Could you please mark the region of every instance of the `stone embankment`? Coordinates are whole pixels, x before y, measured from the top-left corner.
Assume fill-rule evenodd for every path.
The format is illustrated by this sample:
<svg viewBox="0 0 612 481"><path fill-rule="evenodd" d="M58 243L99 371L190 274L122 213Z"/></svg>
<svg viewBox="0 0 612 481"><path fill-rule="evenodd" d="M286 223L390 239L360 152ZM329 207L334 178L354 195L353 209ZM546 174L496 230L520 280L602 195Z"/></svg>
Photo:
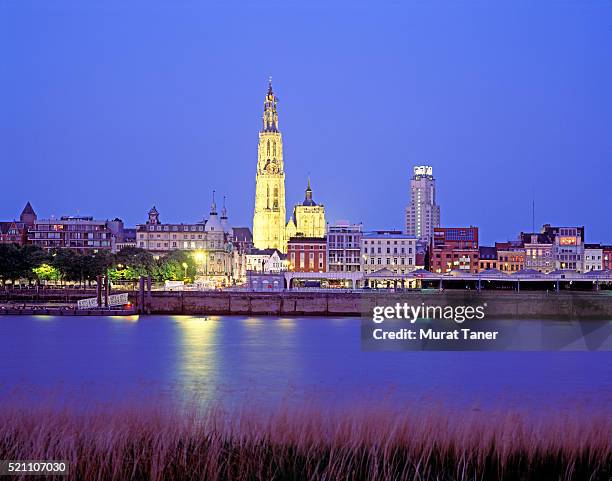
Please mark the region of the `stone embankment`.
<svg viewBox="0 0 612 481"><path fill-rule="evenodd" d="M612 291L585 292L577 291L547 292L511 291L439 290L399 292L338 292L331 290L327 292L298 292L292 291L274 292L222 291L133 291L129 293L132 309L112 311L116 314L222 315L324 316L356 316L371 312L375 306L393 306L397 303L418 306L485 306L486 318L529 319L599 319L612 320ZM13 291L10 295L4 292L0 299L0 313L55 314L61 315L112 314L107 310L76 310L76 300L95 296L95 291L85 290L48 290L37 292ZM62 303L54 308L51 303Z"/></svg>

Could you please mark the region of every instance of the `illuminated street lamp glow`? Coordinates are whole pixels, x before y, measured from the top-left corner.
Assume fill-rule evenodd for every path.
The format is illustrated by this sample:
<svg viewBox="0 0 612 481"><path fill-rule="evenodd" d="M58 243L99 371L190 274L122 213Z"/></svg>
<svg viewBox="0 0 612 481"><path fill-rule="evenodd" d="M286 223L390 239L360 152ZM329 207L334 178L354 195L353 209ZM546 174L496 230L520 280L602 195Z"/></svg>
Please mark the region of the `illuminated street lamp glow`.
<svg viewBox="0 0 612 481"><path fill-rule="evenodd" d="M203 263L205 261L206 257L206 253L202 251L196 251L193 255L194 260L199 264Z"/></svg>

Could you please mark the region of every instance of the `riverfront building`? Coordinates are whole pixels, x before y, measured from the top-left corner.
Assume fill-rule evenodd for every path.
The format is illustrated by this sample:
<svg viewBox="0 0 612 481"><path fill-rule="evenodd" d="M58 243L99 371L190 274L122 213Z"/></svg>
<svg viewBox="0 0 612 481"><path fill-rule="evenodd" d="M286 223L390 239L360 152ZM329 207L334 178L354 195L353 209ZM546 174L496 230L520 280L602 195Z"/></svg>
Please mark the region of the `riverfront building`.
<svg viewBox="0 0 612 481"><path fill-rule="evenodd" d="M417 239L399 231L387 231L383 230L363 233L361 240L361 271L366 274L370 274L384 269L393 275L403 275L416 269L416 253Z"/></svg>
<svg viewBox="0 0 612 481"><path fill-rule="evenodd" d="M159 216L160 215L155 206L148 212L148 219L146 223L137 225L137 247L153 252L155 254L163 254L175 250L190 250L214 248L220 247L215 241L222 243L222 239L209 237L205 235L205 231L206 219L195 223L188 224L180 223L162 223Z"/></svg>
<svg viewBox="0 0 612 481"><path fill-rule="evenodd" d="M96 220L88 216L64 216L59 219L37 219L28 235L29 242L48 251L53 249L68 248L84 253L94 253L100 250L115 250L115 236L109 225L109 221L103 220Z"/></svg>
<svg viewBox="0 0 612 481"><path fill-rule="evenodd" d="M496 269L498 269L498 256L496 247L488 246L479 246L479 272Z"/></svg>
<svg viewBox="0 0 612 481"><path fill-rule="evenodd" d="M149 251L156 255L165 254L174 250L183 250L194 251L198 265L198 275L218 285L233 283L238 275L233 267L241 264L235 257L231 240L231 232L226 232L217 212L216 204L213 198L208 219L193 224L175 223L162 223L157 210L154 206L148 213L147 223L138 225L136 229L138 247ZM224 207L222 216L228 217Z"/></svg>
<svg viewBox="0 0 612 481"><path fill-rule="evenodd" d="M242 283L246 281L247 271L247 262L246 255L253 247L253 238L250 228L246 227L231 227L226 234L226 239L232 244L233 270L233 277L237 283Z"/></svg>
<svg viewBox="0 0 612 481"><path fill-rule="evenodd" d="M612 270L612 245L603 245L602 248L602 269L605 270Z"/></svg>
<svg viewBox="0 0 612 481"><path fill-rule="evenodd" d="M495 247L497 255L497 269L506 273L512 273L520 271L524 269L525 261L525 249L521 241L510 241L506 242L496 242Z"/></svg>
<svg viewBox="0 0 612 481"><path fill-rule="evenodd" d="M542 229L542 233L547 235L553 239L553 248L552 252L556 270L571 270L579 272L584 272L584 227L554 227L549 224L545 224Z"/></svg>
<svg viewBox="0 0 612 481"><path fill-rule="evenodd" d="M17 221L0 221L0 244L15 244L21 246L27 243L28 227L22 223Z"/></svg>
<svg viewBox="0 0 612 481"><path fill-rule="evenodd" d="M604 255L602 246L599 244L585 244L584 249L584 272L599 271L603 270L603 261Z"/></svg>
<svg viewBox="0 0 612 481"><path fill-rule="evenodd" d="M525 269L532 269L544 273L548 273L558 270L571 270L579 272L585 272L585 260L584 227L554 227L549 224L545 224L540 233L521 233L520 237L525 249ZM602 248L602 268L604 254Z"/></svg>
<svg viewBox="0 0 612 481"><path fill-rule="evenodd" d="M121 234L116 238L115 247L116 251L118 252L124 248L129 247L137 247L136 236L136 228L123 228ZM115 219L115 221L120 221L119 219ZM122 221L120 225L123 225Z"/></svg>
<svg viewBox="0 0 612 481"><path fill-rule="evenodd" d="M555 265L553 253L554 237L551 233L521 233L519 237L523 243L525 250L525 260L524 267L528 270L534 270L546 274L555 270Z"/></svg>
<svg viewBox="0 0 612 481"><path fill-rule="evenodd" d="M415 166L410 184L410 201L406 209L406 232L410 237L414 237L428 244L432 241L434 227L435 228L440 226L440 208L436 202L435 180L433 174L431 166Z"/></svg>
<svg viewBox="0 0 612 481"><path fill-rule="evenodd" d="M339 221L334 225L329 225L327 229L327 264L329 272L356 272L360 270L361 260L361 250L362 224L352 224L347 221Z"/></svg>
<svg viewBox="0 0 612 481"><path fill-rule="evenodd" d="M437 273L444 273L456 270L472 273L477 273L480 267L479 260L478 227L457 227L435 228L430 250L430 262L429 271Z"/></svg>
<svg viewBox="0 0 612 481"><path fill-rule="evenodd" d="M0 244L15 244L21 246L28 242L28 231L32 229L37 218L36 214L31 205L28 201L20 216L19 221L14 220L10 221L0 221Z"/></svg>
<svg viewBox="0 0 612 481"><path fill-rule="evenodd" d="M258 156L254 215L253 220L253 236L254 246L259 249L277 249L284 254L287 250L285 229L286 225L285 184L282 137L278 125L277 98L274 94L271 81L265 98L262 129L259 133Z"/></svg>
<svg viewBox="0 0 612 481"><path fill-rule="evenodd" d="M326 243L326 238L310 237L294 237L288 240L287 258L289 262L288 266L290 271L299 272L327 272L327 266Z"/></svg>
<svg viewBox="0 0 612 481"><path fill-rule="evenodd" d="M280 273L288 270L287 256L276 249L267 249L263 250L257 249L253 249L248 253L246 255L246 265L247 273L279 274Z"/></svg>

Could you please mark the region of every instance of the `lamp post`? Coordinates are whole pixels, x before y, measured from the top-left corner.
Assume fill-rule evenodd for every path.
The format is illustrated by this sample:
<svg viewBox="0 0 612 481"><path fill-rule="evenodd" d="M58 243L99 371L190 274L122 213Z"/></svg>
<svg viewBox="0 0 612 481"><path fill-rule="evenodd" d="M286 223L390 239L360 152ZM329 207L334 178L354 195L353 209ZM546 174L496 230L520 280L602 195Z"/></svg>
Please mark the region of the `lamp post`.
<svg viewBox="0 0 612 481"><path fill-rule="evenodd" d="M187 271L188 265L185 261L184 263L183 261L182 266L184 268L185 272L184 278L186 279L187 277Z"/></svg>

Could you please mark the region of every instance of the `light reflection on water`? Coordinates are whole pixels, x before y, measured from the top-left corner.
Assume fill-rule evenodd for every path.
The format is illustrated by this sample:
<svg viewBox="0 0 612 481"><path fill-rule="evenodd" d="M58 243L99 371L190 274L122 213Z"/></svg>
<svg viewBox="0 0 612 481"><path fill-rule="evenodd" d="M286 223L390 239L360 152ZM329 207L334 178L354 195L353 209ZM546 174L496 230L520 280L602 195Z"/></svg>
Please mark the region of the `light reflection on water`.
<svg viewBox="0 0 612 481"><path fill-rule="evenodd" d="M195 396L207 398L218 383L219 357L215 346L219 343L218 334L221 318L213 316L206 317L172 316L173 319L179 327L180 340L178 344L180 352L176 364L176 378L182 383L182 391L191 393Z"/></svg>
<svg viewBox="0 0 612 481"><path fill-rule="evenodd" d="M17 389L30 396L37 392L75 393L88 399L108 402L137 395L145 403L164 396L183 402L245 404L316 401L342 406L368 401L394 404L410 402L459 406L508 405L534 410L560 407L609 405L612 398L612 352L362 352L360 344L360 320L356 318L298 318L194 316L68 317L0 316L0 389L3 394Z"/></svg>

